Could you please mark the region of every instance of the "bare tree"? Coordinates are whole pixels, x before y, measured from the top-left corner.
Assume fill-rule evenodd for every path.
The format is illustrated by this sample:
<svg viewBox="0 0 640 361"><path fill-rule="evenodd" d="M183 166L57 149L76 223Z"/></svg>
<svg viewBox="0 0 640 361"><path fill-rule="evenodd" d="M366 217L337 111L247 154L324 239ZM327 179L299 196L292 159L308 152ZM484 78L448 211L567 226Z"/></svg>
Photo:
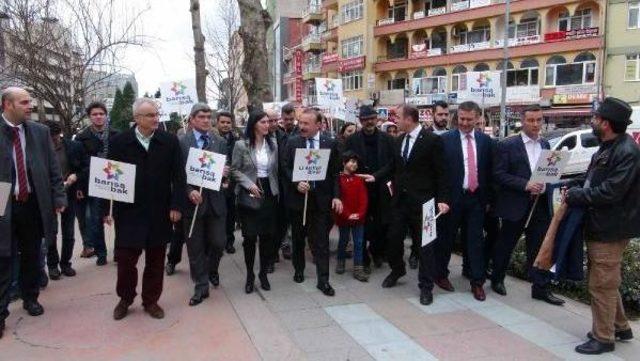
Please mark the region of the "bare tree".
<svg viewBox="0 0 640 361"><path fill-rule="evenodd" d="M139 27L139 20L143 11L135 11L125 6L125 0L3 0L0 12L4 15L0 35L4 41L4 62L0 66L0 84L14 84L28 88L34 98L52 109L58 115L65 134L70 135L84 115L84 98L121 68L120 63L126 49L131 46L144 46L145 42Z"/></svg>
<svg viewBox="0 0 640 361"><path fill-rule="evenodd" d="M262 102L269 102L273 100L270 83L270 74L268 64L268 53L266 45L266 38L267 32L272 22L269 13L262 6L260 0L238 0L241 22L239 33L243 41L244 55L242 77L247 93L250 107L262 109Z"/></svg>
<svg viewBox="0 0 640 361"><path fill-rule="evenodd" d="M207 90L219 100L218 107L228 110L233 113L237 110L240 99L246 95L241 77L242 69L242 64L244 56L242 42L238 33L240 21L237 3L233 0L220 0L216 14L216 18L207 22L206 36L208 78L211 85Z"/></svg>
<svg viewBox="0 0 640 361"><path fill-rule="evenodd" d="M204 47L205 38L202 32L200 10L200 0L190 0L190 8L194 41L194 50L196 88L199 102L203 102L206 103L206 82L207 72L205 62L205 51Z"/></svg>

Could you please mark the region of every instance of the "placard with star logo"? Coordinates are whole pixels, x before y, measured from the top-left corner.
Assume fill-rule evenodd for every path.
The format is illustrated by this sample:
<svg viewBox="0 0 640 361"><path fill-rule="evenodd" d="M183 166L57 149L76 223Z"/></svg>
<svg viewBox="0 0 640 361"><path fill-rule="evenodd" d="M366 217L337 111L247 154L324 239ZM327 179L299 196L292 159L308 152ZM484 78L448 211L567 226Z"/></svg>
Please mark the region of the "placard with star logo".
<svg viewBox="0 0 640 361"><path fill-rule="evenodd" d="M187 183L198 187L202 186L204 188L216 191L220 190L223 173L226 160L226 155L208 151L192 147L189 152L188 158L186 164Z"/></svg>
<svg viewBox="0 0 640 361"><path fill-rule="evenodd" d="M311 149L297 148L295 155L292 182L309 181L323 181L326 177L331 149Z"/></svg>
<svg viewBox="0 0 640 361"><path fill-rule="evenodd" d="M557 150L542 150L532 175L531 180L535 182L548 183L555 183L559 181L570 158L570 152Z"/></svg>
<svg viewBox="0 0 640 361"><path fill-rule="evenodd" d="M89 186L89 196L110 200L128 203L133 203L135 198L135 190L136 168L134 164L127 163L96 157L91 157L90 163Z"/></svg>

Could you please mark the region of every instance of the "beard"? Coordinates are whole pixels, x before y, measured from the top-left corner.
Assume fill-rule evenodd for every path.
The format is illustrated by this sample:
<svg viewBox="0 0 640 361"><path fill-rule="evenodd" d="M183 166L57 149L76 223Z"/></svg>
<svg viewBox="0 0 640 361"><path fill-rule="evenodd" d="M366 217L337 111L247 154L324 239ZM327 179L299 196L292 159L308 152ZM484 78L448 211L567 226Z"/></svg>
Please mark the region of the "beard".
<svg viewBox="0 0 640 361"><path fill-rule="evenodd" d="M601 143L603 134L601 129L600 127L596 125L592 125L592 133Z"/></svg>

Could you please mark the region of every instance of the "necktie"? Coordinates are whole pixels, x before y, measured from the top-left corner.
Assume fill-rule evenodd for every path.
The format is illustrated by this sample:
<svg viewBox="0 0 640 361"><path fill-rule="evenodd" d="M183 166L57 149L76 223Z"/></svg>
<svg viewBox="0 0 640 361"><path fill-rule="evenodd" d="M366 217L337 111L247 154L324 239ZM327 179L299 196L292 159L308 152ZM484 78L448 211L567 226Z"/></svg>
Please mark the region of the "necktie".
<svg viewBox="0 0 640 361"><path fill-rule="evenodd" d="M206 149L208 147L209 143L209 136L206 134L202 134L200 138L202 142L202 148L200 149Z"/></svg>
<svg viewBox="0 0 640 361"><path fill-rule="evenodd" d="M14 147L16 161L17 175L18 179L19 191L17 199L18 201L25 202L28 198L28 184L23 152L18 127L13 127L14 139L13 143Z"/></svg>
<svg viewBox="0 0 640 361"><path fill-rule="evenodd" d="M409 134L407 134L405 143L402 154L402 158L403 158L405 162L408 162L409 152L409 146L411 135Z"/></svg>
<svg viewBox="0 0 640 361"><path fill-rule="evenodd" d="M309 143L309 149L315 149L314 140L313 138L310 138L308 139Z"/></svg>
<svg viewBox="0 0 640 361"><path fill-rule="evenodd" d="M467 171L468 175L468 187L469 191L474 192L478 188L477 169L476 162L475 147L473 146L472 137L469 133L466 136L467 143L468 167Z"/></svg>

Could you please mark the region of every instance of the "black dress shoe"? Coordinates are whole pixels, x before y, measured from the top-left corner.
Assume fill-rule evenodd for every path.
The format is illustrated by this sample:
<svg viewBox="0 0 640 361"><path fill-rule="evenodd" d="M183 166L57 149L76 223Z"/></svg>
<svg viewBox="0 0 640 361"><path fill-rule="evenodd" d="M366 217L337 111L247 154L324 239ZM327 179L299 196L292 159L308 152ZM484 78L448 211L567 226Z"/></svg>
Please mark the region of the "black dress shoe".
<svg viewBox="0 0 640 361"><path fill-rule="evenodd" d="M616 340L621 341L628 341L632 339L633 339L633 334L632 329L629 329L625 330L616 330L614 336ZM587 337L590 339L594 339L592 332L588 332Z"/></svg>
<svg viewBox="0 0 640 361"><path fill-rule="evenodd" d="M268 280L267 275L266 273L261 273L257 276L259 277L260 285L263 290L267 291L271 290L270 284Z"/></svg>
<svg viewBox="0 0 640 361"><path fill-rule="evenodd" d="M214 273L209 276L209 280L213 287L217 288L219 286L220 282L219 275L218 273Z"/></svg>
<svg viewBox="0 0 640 361"><path fill-rule="evenodd" d="M68 266L62 266L61 268L61 272L64 276L68 277L72 277L76 276L76 272L70 265Z"/></svg>
<svg viewBox="0 0 640 361"><path fill-rule="evenodd" d="M550 304L558 306L562 306L565 302L565 301L553 295L550 291L546 290L532 290L532 298L546 302Z"/></svg>
<svg viewBox="0 0 640 361"><path fill-rule="evenodd" d="M229 254L234 254L236 251L235 247L233 245L230 245L226 246L226 252Z"/></svg>
<svg viewBox="0 0 640 361"><path fill-rule="evenodd" d="M294 282L299 283L303 283L304 281L304 273L300 271L296 271L293 278Z"/></svg>
<svg viewBox="0 0 640 361"><path fill-rule="evenodd" d="M417 255L417 254L412 253L409 258L409 267L412 269L417 269L418 267L419 259Z"/></svg>
<svg viewBox="0 0 640 361"><path fill-rule="evenodd" d="M503 282L492 282L491 285L492 290L496 293L500 295L505 296L507 295L507 292Z"/></svg>
<svg viewBox="0 0 640 361"><path fill-rule="evenodd" d="M52 280L59 280L61 277L61 271L56 267L54 268L49 268L49 278Z"/></svg>
<svg viewBox="0 0 640 361"><path fill-rule="evenodd" d="M429 305L433 303L433 295L431 291L424 289L422 289L420 295L420 303L423 305Z"/></svg>
<svg viewBox="0 0 640 361"><path fill-rule="evenodd" d="M103 266L107 264L108 263L107 260L106 256L102 256L104 257L98 257L97 262L96 260L96 265L99 266ZM115 263L115 260L114 261Z"/></svg>
<svg viewBox="0 0 640 361"><path fill-rule="evenodd" d="M170 262L167 262L165 269L167 276L171 276L171 275L175 274L175 269L176 265Z"/></svg>
<svg viewBox="0 0 640 361"><path fill-rule="evenodd" d="M254 290L254 284L255 278L254 274L251 274L247 276L247 279L245 285L245 293L249 294L253 292Z"/></svg>
<svg viewBox="0 0 640 361"><path fill-rule="evenodd" d="M205 299L209 297L209 293L207 292L196 292L191 298L189 302L189 306L194 306L199 304Z"/></svg>
<svg viewBox="0 0 640 361"><path fill-rule="evenodd" d="M23 308L27 311L30 316L39 316L43 314L44 310L43 306L36 301L24 301L23 304Z"/></svg>
<svg viewBox="0 0 640 361"><path fill-rule="evenodd" d="M591 355L596 355L601 354L607 352L611 352L615 350L615 343L604 343L594 339L592 339L581 345L576 346L575 350L577 353Z"/></svg>
<svg viewBox="0 0 640 361"><path fill-rule="evenodd" d="M395 286L399 278L405 275L407 271L397 272L392 271L384 280L382 284L383 289L384 288L390 288Z"/></svg>
<svg viewBox="0 0 640 361"><path fill-rule="evenodd" d="M274 263L272 263L267 266L266 267L266 272L269 273L274 273L275 269Z"/></svg>
<svg viewBox="0 0 640 361"><path fill-rule="evenodd" d="M335 295L335 291L328 282L326 282L324 283L318 284L317 287L324 295L329 296L333 296Z"/></svg>

